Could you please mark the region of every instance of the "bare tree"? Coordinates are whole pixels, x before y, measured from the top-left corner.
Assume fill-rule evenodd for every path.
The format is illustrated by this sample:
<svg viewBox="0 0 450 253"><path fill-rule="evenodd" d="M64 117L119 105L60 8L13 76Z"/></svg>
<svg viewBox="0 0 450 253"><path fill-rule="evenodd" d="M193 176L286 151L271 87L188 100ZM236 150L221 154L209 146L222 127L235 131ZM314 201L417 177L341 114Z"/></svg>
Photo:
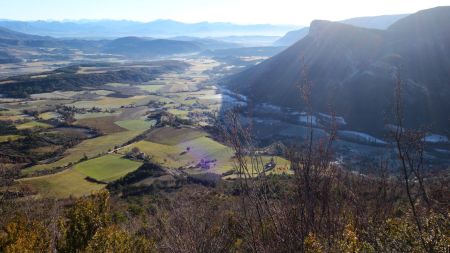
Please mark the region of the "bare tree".
<svg viewBox="0 0 450 253"><path fill-rule="evenodd" d="M421 131L409 129L405 127L403 97L402 97L404 82L398 69L395 74L394 99L394 119L396 123L393 135L394 143L402 174L404 186L415 224L419 233L423 248L429 252L433 252L433 248L431 244L427 244L423 236L423 227L420 214L416 206L418 197L419 195L430 209L430 201L424 185L423 171L424 165L424 143L425 133Z"/></svg>

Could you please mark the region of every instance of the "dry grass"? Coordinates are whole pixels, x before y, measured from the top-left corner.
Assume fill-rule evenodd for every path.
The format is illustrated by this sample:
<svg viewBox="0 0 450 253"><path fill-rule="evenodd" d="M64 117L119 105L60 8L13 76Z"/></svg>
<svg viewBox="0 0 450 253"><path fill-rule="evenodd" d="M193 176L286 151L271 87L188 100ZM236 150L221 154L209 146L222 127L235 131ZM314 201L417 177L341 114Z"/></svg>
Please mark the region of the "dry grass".
<svg viewBox="0 0 450 253"><path fill-rule="evenodd" d="M194 139L208 135L207 133L201 130L196 129L192 128L179 128L165 127L163 128L158 128L154 130L148 135L147 140L153 142L169 145L174 145Z"/></svg>
<svg viewBox="0 0 450 253"><path fill-rule="evenodd" d="M29 185L40 194L37 195L41 197L46 197L65 198L71 196L79 197L91 194L104 188L106 185L89 182L84 178L87 177L83 174L73 170L65 170L65 171L50 175L43 176L39 177L29 178L22 179L18 181L20 184Z"/></svg>
<svg viewBox="0 0 450 253"><path fill-rule="evenodd" d="M105 134L110 134L115 133L122 132L126 130L115 123L117 119L115 116L104 116L106 117L90 118L86 118L80 119L74 124L81 126L85 126L91 128L96 129Z"/></svg>

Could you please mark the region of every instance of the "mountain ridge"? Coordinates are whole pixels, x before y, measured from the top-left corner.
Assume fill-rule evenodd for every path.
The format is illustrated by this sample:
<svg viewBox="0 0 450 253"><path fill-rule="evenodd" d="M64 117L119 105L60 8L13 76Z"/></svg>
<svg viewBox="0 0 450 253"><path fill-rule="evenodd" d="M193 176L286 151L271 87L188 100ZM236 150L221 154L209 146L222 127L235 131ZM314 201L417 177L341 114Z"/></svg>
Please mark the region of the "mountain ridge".
<svg viewBox="0 0 450 253"><path fill-rule="evenodd" d="M142 22L122 20L98 20L81 22L71 21L28 21L0 20L0 26L13 30L26 33L40 35L44 35L56 37L115 38L131 36L148 37L161 37L163 38L181 36L210 37L237 35L281 35L291 30L300 28L302 26L290 25L252 24L246 25L221 22L211 22L185 23L172 20L157 20L149 22Z"/></svg>
<svg viewBox="0 0 450 253"><path fill-rule="evenodd" d="M393 101L394 87L394 73L401 65L400 72L404 77L405 108L408 109L405 116L406 122L413 127L419 127L433 122L431 129L440 133L448 134L450 103L447 99L450 95L450 36L446 24L450 23L450 7L441 7L422 11L405 18L385 31L381 30L362 28L340 23L325 21L313 21L310 34L281 53L262 63L230 78L226 83L231 87L258 102L264 102L301 109L305 106L300 103L300 93L297 86L301 81L301 66L306 65L308 76L313 83L313 91L312 104L316 111L327 112L330 104L334 106L338 115L344 117L354 129L375 133L382 133L385 124L390 118L389 111ZM423 15L425 21L416 22L417 18ZM428 36L417 38L422 33Z"/></svg>
<svg viewBox="0 0 450 253"><path fill-rule="evenodd" d="M402 18L406 17L409 14L399 14L397 15L384 15L378 16L360 17L352 18L340 21L336 21L336 22L355 26L365 28L384 30L388 28L391 24L397 21ZM284 46L288 46L292 45L296 42L303 38L307 35L309 31L309 27L304 27L304 28L297 30L289 32L279 39L273 43L275 45Z"/></svg>

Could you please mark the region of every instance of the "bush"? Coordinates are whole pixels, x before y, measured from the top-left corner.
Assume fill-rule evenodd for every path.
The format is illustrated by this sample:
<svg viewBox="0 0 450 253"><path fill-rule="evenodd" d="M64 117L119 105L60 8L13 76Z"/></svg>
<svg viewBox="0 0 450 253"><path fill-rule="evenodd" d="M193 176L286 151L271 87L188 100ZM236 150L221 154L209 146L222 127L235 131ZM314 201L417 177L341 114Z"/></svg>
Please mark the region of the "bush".
<svg viewBox="0 0 450 253"><path fill-rule="evenodd" d="M196 184L200 184L207 187L216 187L221 180L221 176L217 174L213 173L202 173L204 174L189 175L187 178L187 182L190 183Z"/></svg>
<svg viewBox="0 0 450 253"><path fill-rule="evenodd" d="M20 215L14 219L14 220L7 224L3 232L4 233L0 233L0 252L11 253L15 252L19 253L26 252L51 252L50 243L50 233L46 227L39 221L29 220L23 216Z"/></svg>

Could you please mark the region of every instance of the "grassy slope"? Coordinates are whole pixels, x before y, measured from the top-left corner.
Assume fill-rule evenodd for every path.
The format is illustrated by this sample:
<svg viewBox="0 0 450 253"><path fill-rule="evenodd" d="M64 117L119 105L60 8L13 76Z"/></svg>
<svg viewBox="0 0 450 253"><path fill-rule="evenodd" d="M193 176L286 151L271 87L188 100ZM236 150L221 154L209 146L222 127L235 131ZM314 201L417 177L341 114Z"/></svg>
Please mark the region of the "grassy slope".
<svg viewBox="0 0 450 253"><path fill-rule="evenodd" d="M174 145L191 140L201 137L206 136L208 134L201 130L189 128L184 128L178 129L170 127L165 127L163 128L159 128L152 131L149 135L147 139L149 141L169 145Z"/></svg>
<svg viewBox="0 0 450 253"><path fill-rule="evenodd" d="M105 187L105 185L89 182L85 180L86 176L76 171L72 170L66 170L59 173L39 177L27 178L18 181L21 183L31 185L33 189L37 190L41 196L50 197L62 198L72 196L76 196L76 197L90 194L101 189Z"/></svg>
<svg viewBox="0 0 450 253"><path fill-rule="evenodd" d="M16 126L16 128L20 130L36 128L51 128L52 126L48 124L35 121L32 121L22 124Z"/></svg>
<svg viewBox="0 0 450 253"><path fill-rule="evenodd" d="M24 115L8 115L2 114L4 115L0 115L0 121L10 121L14 122L27 119Z"/></svg>
<svg viewBox="0 0 450 253"><path fill-rule="evenodd" d="M3 135L1 136L0 137L0 143L7 142L8 142L9 140L14 141L19 139L24 137L23 136L17 135Z"/></svg>
<svg viewBox="0 0 450 253"><path fill-rule="evenodd" d="M117 121L114 123L122 128L133 131L146 130L152 127L153 123L149 121L143 120L125 120L121 121Z"/></svg>
<svg viewBox="0 0 450 253"><path fill-rule="evenodd" d="M125 98L121 98L105 97L98 100L96 100L78 101L72 104L70 104L70 106L74 106L78 108L86 108L88 109L94 107L98 107L104 109L118 109L122 106L134 105L138 106L147 104L147 103L152 99L146 96L134 96L136 97Z"/></svg>
<svg viewBox="0 0 450 253"><path fill-rule="evenodd" d="M178 168L189 164L194 162L194 158L188 155L179 155L185 150L182 150L178 147L167 145L146 141L141 141L134 144L129 147L123 151L124 153L130 151L134 147L139 148L141 152L143 152L150 156L152 161L163 166L170 168Z"/></svg>
<svg viewBox="0 0 450 253"><path fill-rule="evenodd" d="M115 116L104 116L106 117L88 118L80 119L75 122L76 125L85 126L90 128L97 129L103 133L106 134L118 133L119 132L125 131L125 129L113 123L117 120Z"/></svg>
<svg viewBox="0 0 450 253"><path fill-rule="evenodd" d="M132 172L139 168L142 164L142 163L121 158L121 156L115 155L108 155L90 160L81 163L74 166L73 169L85 175L100 181L107 182L111 182L120 178L131 172Z"/></svg>
<svg viewBox="0 0 450 253"><path fill-rule="evenodd" d="M63 158L53 163L47 164L37 165L26 169L22 171L25 174L36 171L41 170L50 170L61 166L65 166L71 163L78 162L85 154L89 157L93 157L102 153L106 152L111 149L117 145L121 145L129 140L142 133L142 131L126 131L91 139L86 140L74 147L66 151Z"/></svg>
<svg viewBox="0 0 450 253"><path fill-rule="evenodd" d="M185 150L190 147L189 155L194 156L198 162L202 159L207 160L217 160L216 166L213 169L218 172L222 173L233 168L233 164L231 160L232 154L232 150L228 147L208 137L203 136L192 140L180 143L177 145L180 149Z"/></svg>
<svg viewBox="0 0 450 253"><path fill-rule="evenodd" d="M153 130L146 141L141 141L130 146L121 152L126 152L135 147L139 148L143 152L149 155L154 162L169 168L174 168L194 166L202 159L207 160L217 160L214 167L209 170L212 172L223 173L234 168L233 151L228 147L208 137L206 132L196 129L190 129L186 128L178 129L168 127ZM277 167L274 171L276 173L288 172L289 162L281 157L274 157ZM270 160L271 156L262 156L259 161L266 165ZM250 158L247 158L249 166L250 168ZM189 152L185 152L189 146L190 148Z"/></svg>
<svg viewBox="0 0 450 253"><path fill-rule="evenodd" d="M165 86L166 85L140 85L136 87L140 88L142 90L149 92L155 92L159 90Z"/></svg>
<svg viewBox="0 0 450 253"><path fill-rule="evenodd" d="M48 120L57 118L59 115L58 113L54 112L44 112L46 113L39 114L39 118L43 119L44 120Z"/></svg>
<svg viewBox="0 0 450 253"><path fill-rule="evenodd" d="M118 111L113 113L105 112L99 112L87 113L81 114L77 113L75 116L75 119L79 120L83 119L94 118L99 118L109 116L118 116L120 113L120 111Z"/></svg>

